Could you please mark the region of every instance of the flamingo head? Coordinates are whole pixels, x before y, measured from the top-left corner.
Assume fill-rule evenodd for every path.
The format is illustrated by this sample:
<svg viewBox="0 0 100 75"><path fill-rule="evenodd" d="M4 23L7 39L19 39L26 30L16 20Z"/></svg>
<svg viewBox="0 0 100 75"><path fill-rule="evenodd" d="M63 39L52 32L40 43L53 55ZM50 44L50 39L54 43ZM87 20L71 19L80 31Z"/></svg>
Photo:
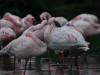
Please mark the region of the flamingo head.
<svg viewBox="0 0 100 75"><path fill-rule="evenodd" d="M40 19L43 20L47 20L52 17L50 13L46 12L44 12L40 15Z"/></svg>
<svg viewBox="0 0 100 75"><path fill-rule="evenodd" d="M28 14L25 18L25 22L26 22L30 25L35 25L36 24L36 20L35 17L30 14Z"/></svg>

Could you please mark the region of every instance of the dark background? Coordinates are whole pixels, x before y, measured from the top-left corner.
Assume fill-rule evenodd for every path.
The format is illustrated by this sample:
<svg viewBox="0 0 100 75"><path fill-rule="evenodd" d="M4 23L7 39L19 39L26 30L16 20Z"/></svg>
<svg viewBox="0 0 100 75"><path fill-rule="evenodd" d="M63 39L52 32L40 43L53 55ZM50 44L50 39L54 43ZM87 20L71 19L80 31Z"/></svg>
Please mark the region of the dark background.
<svg viewBox="0 0 100 75"><path fill-rule="evenodd" d="M63 16L70 20L72 18L77 15L81 13L88 13L93 14L99 17L98 18L100 17L100 0L0 0L0 13L1 17L2 17L4 13L8 12L12 12L10 13L17 15L21 17L23 17L29 13L36 17L38 19L39 19L39 15L44 11L48 11L49 12L54 16ZM91 46L90 44L91 50L89 50L89 54L92 55L97 55L100 59L100 36L98 35L91 38L86 39L91 42Z"/></svg>
<svg viewBox="0 0 100 75"><path fill-rule="evenodd" d="M55 16L63 16L69 19L70 19L75 16L81 13L89 13L97 15L99 18L100 16L100 0L0 0L0 14L3 15L4 13L9 11L10 12L21 17L22 17L29 13L33 14L34 16L38 18L39 14L44 11L48 11L49 12Z"/></svg>

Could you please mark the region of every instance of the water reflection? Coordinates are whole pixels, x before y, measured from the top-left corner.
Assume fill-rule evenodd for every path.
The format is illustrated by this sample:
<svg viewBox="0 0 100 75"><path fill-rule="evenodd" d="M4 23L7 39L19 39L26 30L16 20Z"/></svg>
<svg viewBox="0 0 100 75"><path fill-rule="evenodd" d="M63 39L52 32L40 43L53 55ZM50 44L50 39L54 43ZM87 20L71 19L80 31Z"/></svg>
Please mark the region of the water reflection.
<svg viewBox="0 0 100 75"><path fill-rule="evenodd" d="M53 62L55 61L50 61L48 62L46 59L47 58L43 58L39 59L41 61L37 61L37 59L35 60L36 59L32 59L32 69L28 70L30 67L31 66L27 66L27 68L26 75L100 75L100 67L99 67L100 65L95 62L97 61L93 58L90 58L90 57L87 59L88 61L87 65L84 60L80 57L78 61L78 65L76 65L72 62L74 61L72 57L72 59L70 58L65 58L66 60L64 64L58 63ZM8 70L10 71L6 70L2 70L0 71L0 75L23 75L24 69L23 71L24 67L24 62L22 59L22 63L20 65L16 64L16 68L17 66L16 70ZM50 63L50 66L48 64L49 62ZM49 66L50 68L50 72L49 70ZM72 60L69 60L70 59Z"/></svg>

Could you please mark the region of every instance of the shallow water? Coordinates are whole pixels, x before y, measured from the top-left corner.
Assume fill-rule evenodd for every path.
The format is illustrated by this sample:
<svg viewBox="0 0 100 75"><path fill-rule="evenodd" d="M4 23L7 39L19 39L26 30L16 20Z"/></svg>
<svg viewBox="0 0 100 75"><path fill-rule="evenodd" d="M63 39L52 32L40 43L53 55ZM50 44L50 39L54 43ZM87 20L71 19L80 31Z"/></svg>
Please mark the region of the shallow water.
<svg viewBox="0 0 100 75"><path fill-rule="evenodd" d="M53 62L55 61L48 61L47 58L41 58L40 64L36 65L35 58L32 58L32 62L31 66L32 65L30 69L30 66L27 66L27 69L25 74L28 75L100 75L100 65L94 57L89 57L88 55L87 60L88 61L86 61L82 59L84 57L79 57L78 62L78 66L76 66L75 67L73 58L67 57L64 64ZM24 71L24 67L25 61L23 60L22 59L21 64L16 63L16 70L2 70L2 69L1 67L0 74L1 75L23 75ZM0 64L1 66L5 64ZM51 65L48 65L49 62ZM13 66L13 63L12 64Z"/></svg>

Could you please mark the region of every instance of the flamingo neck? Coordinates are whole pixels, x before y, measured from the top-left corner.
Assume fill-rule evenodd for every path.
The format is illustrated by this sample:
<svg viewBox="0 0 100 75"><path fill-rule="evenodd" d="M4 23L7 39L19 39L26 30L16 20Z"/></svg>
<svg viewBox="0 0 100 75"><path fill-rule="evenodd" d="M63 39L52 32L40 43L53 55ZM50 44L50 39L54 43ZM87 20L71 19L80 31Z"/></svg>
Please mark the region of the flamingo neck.
<svg viewBox="0 0 100 75"><path fill-rule="evenodd" d="M20 27L19 27L17 22L16 24L16 20L15 22L11 17L7 16L6 15L5 20L6 20L10 21L12 24L15 31L15 32L20 33L21 31Z"/></svg>

